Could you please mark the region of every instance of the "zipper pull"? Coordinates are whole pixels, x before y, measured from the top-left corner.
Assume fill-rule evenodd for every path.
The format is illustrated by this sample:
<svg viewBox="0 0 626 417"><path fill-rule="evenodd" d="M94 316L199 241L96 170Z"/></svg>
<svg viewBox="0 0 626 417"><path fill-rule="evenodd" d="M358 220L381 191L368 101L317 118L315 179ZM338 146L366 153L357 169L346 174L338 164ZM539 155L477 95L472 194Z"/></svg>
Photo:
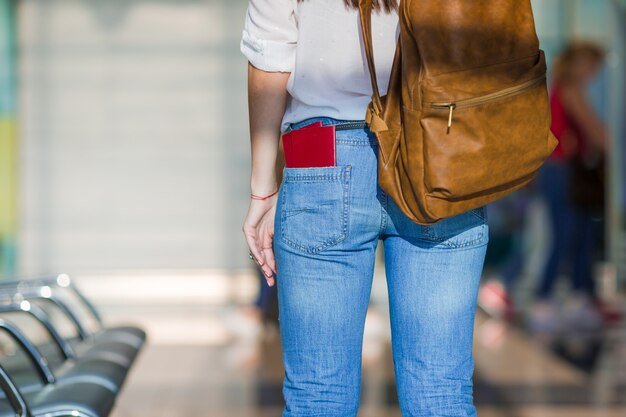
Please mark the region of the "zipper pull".
<svg viewBox="0 0 626 417"><path fill-rule="evenodd" d="M452 103L448 106L449 108L449 115L447 129L447 134L450 134L453 116L453 112L456 107L456 104Z"/></svg>

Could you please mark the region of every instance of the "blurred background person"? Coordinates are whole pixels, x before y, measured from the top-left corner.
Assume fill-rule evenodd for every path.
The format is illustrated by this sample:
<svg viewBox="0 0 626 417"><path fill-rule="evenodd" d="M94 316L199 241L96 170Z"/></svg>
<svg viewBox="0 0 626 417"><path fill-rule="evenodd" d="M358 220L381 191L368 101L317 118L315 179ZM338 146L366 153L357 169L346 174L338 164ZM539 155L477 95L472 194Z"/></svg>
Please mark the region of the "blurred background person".
<svg viewBox="0 0 626 417"><path fill-rule="evenodd" d="M537 190L546 205L552 237L546 264L540 277L536 292L537 302L531 313L531 325L534 330L551 332L557 330L557 310L554 300L554 288L561 272L565 271L570 279L572 294L588 323L593 326L599 325L597 312L600 304L596 291L593 274L593 259L597 237L597 219L603 217L604 205L604 156L607 146L607 129L586 96L587 87L602 67L605 55L604 51L594 43L578 41L568 45L555 60L551 92L552 130L560 143L539 174L537 181Z"/></svg>

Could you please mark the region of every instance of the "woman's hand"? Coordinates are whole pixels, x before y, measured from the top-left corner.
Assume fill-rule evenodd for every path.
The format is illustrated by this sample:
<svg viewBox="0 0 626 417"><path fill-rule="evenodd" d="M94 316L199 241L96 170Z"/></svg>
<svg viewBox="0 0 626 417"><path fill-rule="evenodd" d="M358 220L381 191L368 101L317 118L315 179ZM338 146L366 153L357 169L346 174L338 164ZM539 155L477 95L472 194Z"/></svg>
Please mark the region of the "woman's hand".
<svg viewBox="0 0 626 417"><path fill-rule="evenodd" d="M258 200L252 199L244 222L243 229L244 234L251 253L255 261L261 269L265 276L269 286L273 286L275 282L276 266L273 249L274 227L274 217L276 209L277 196L275 195L265 200Z"/></svg>
<svg viewBox="0 0 626 417"><path fill-rule="evenodd" d="M277 159L281 128L281 122L284 115L288 97L287 84L289 77L289 73L263 71L248 64L248 94L252 166L250 184L250 189L261 196L272 196L261 199L252 198L248 212L244 222L243 229L251 254L265 275L268 285L273 286L275 282L276 264L272 245L274 236L274 216L276 209L277 195L271 193L276 190L277 178Z"/></svg>

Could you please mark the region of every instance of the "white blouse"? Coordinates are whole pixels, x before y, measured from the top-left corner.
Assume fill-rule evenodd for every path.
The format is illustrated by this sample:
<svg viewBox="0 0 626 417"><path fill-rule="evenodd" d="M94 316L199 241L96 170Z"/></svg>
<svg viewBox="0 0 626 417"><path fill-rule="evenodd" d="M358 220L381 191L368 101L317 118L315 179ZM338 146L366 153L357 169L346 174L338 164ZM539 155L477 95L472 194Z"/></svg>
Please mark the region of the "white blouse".
<svg viewBox="0 0 626 417"><path fill-rule="evenodd" d="M363 120L372 92L360 29L358 10L346 8L343 0L249 0L248 8L240 48L252 65L261 70L272 72L290 72L287 88L290 95L289 102L282 123L282 132L289 124L313 117L325 116L343 120ZM398 32L398 13L373 13L372 20L373 41L377 76L382 95L386 93Z"/></svg>

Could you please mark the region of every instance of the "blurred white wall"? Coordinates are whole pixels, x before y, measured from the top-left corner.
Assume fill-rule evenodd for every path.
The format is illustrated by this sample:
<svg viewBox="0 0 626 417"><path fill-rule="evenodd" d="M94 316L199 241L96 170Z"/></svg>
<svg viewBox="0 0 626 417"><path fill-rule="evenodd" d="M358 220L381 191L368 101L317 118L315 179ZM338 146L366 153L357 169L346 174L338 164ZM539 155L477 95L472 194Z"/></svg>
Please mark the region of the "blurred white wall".
<svg viewBox="0 0 626 417"><path fill-rule="evenodd" d="M79 272L150 269L219 269L234 270L250 266L240 227L248 202L249 153L245 89L246 63L238 48L247 0L23 0L19 1L21 180L19 254L19 268L23 274L58 271ZM570 35L592 37L610 48L622 48L611 72L624 78L623 48L610 0L532 0L542 47L552 56ZM623 98L618 89L611 100L615 119L623 112Z"/></svg>
<svg viewBox="0 0 626 417"><path fill-rule="evenodd" d="M238 47L247 2L228 0L22 0L19 7L21 147L21 205L19 263L21 273L172 268L203 268L236 269L249 265L240 227L248 202L249 153L245 88L246 63Z"/></svg>

